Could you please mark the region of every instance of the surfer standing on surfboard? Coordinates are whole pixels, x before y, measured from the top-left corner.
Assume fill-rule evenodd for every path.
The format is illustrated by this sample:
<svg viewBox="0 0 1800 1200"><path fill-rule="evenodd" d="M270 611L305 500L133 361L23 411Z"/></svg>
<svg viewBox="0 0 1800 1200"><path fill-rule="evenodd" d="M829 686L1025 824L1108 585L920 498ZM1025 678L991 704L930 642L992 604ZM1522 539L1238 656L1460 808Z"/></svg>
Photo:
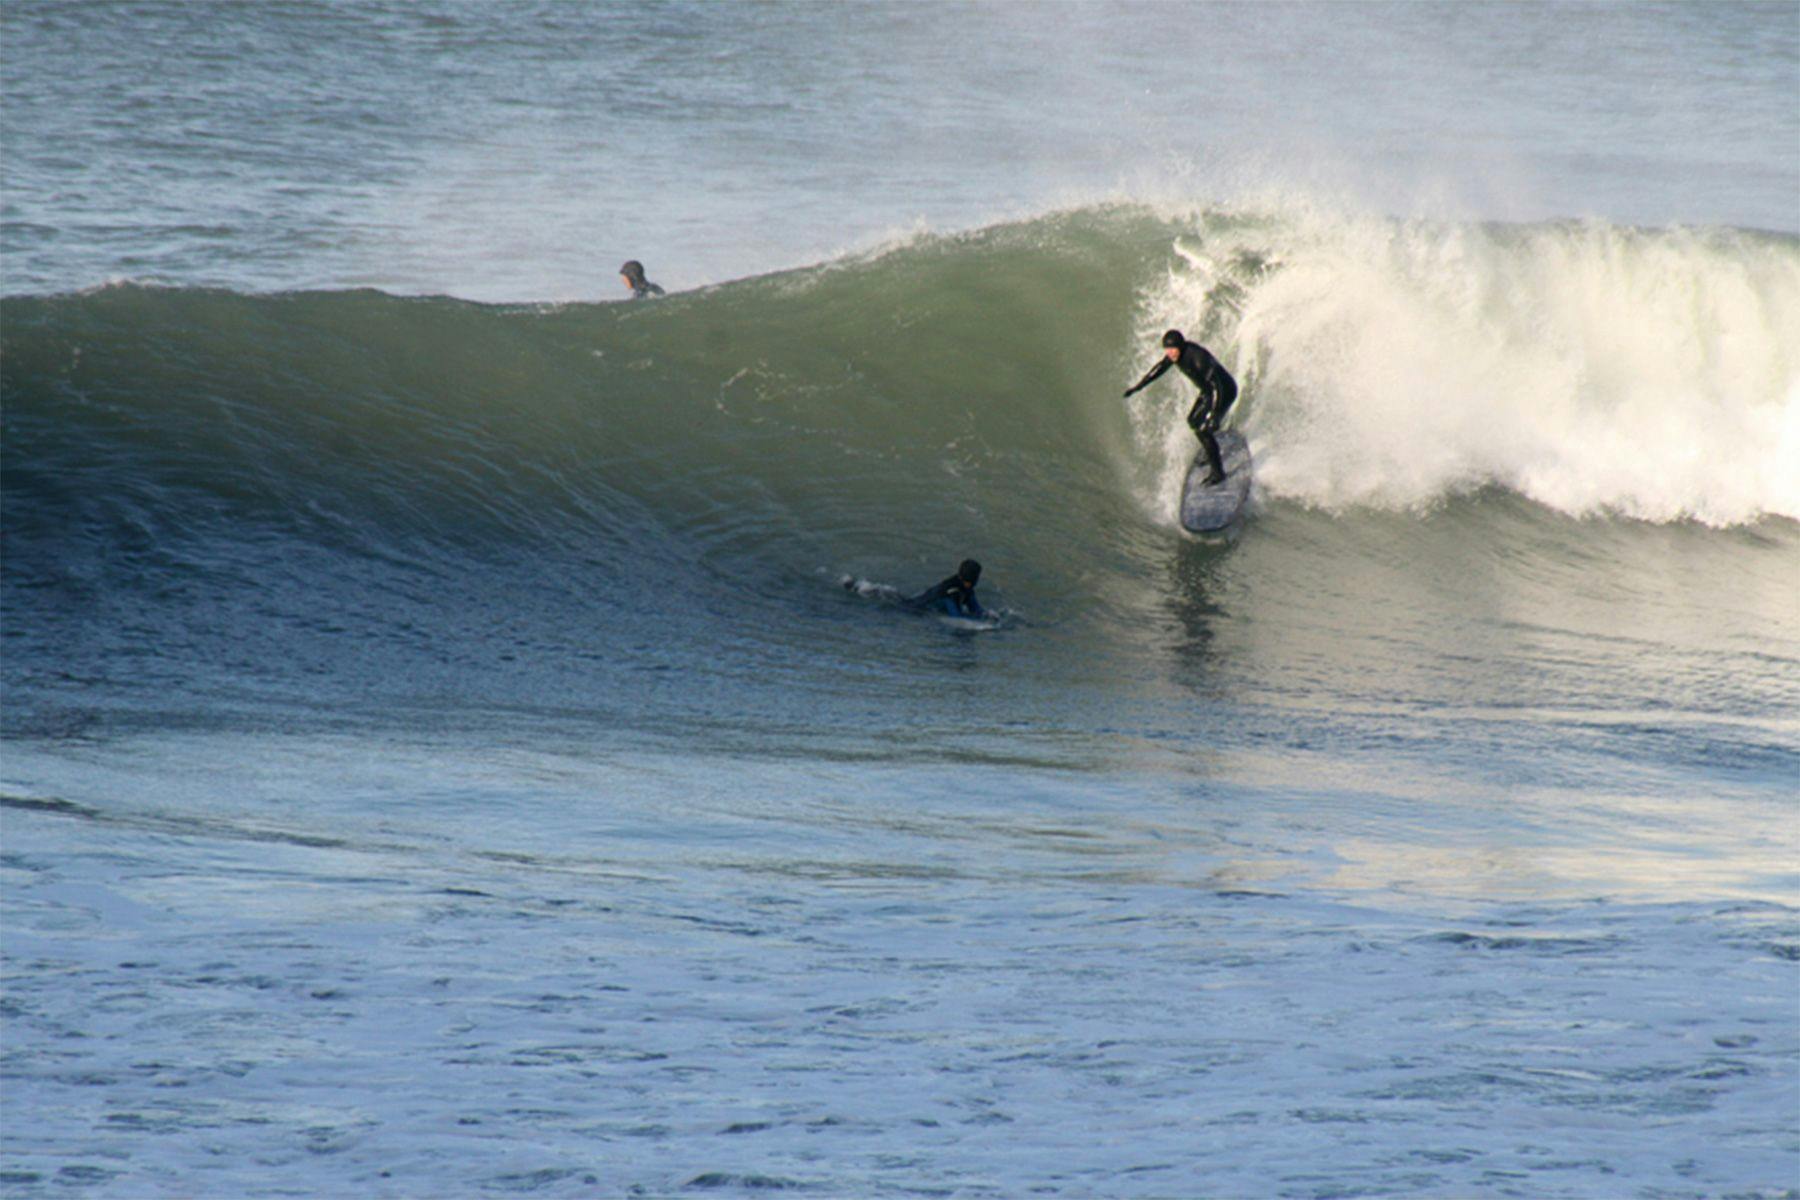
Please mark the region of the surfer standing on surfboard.
<svg viewBox="0 0 1800 1200"><path fill-rule="evenodd" d="M1156 380L1174 365L1198 387L1199 393L1186 419L1206 454L1210 470L1204 483L1209 486L1222 482L1226 477L1215 433L1226 412L1237 397L1238 389L1235 379L1213 355L1197 342L1187 341L1181 331L1170 329L1162 337L1163 356L1137 384L1123 393L1127 398Z"/></svg>

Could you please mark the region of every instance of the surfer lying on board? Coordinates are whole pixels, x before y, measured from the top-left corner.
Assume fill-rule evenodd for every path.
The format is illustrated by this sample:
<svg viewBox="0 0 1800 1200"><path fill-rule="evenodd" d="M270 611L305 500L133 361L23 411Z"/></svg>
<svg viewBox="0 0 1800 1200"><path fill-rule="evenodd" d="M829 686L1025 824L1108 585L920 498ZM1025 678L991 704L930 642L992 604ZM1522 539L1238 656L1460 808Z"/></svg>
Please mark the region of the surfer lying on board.
<svg viewBox="0 0 1800 1200"><path fill-rule="evenodd" d="M627 260L620 269L620 277L627 287L631 289L634 299L641 299L650 296L660 296L665 294L663 288L646 279L644 266L638 260Z"/></svg>
<svg viewBox="0 0 1800 1200"><path fill-rule="evenodd" d="M977 619L985 618L987 614L973 593L981 573L981 565L973 559L963 561L955 574L922 593L901 601L906 607L923 611L936 611L950 616Z"/></svg>
<svg viewBox="0 0 1800 1200"><path fill-rule="evenodd" d="M1238 392L1236 381L1221 363L1199 343L1186 340L1180 330L1169 330L1162 337L1163 358L1133 387L1125 391L1124 396L1128 397L1156 380L1174 364L1198 387L1199 393L1186 419L1206 453L1210 471L1204 482L1210 486L1223 481L1225 476L1220 453L1214 434Z"/></svg>

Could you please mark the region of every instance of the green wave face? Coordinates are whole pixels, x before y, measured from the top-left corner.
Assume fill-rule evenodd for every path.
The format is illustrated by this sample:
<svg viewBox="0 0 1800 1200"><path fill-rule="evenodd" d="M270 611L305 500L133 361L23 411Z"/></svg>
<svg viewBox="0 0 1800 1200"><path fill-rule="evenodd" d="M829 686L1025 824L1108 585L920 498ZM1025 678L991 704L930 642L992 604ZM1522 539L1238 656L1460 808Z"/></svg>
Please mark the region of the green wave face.
<svg viewBox="0 0 1800 1200"><path fill-rule="evenodd" d="M635 653L675 654L677 670L800 671L798 689L821 686L816 666L880 660L863 616L846 615L839 575L919 588L971 555L988 564L987 593L1037 633L1028 673L1046 679L1183 680L1225 613L1281 615L1241 667L1265 682L1316 639L1330 658L1409 612L1448 645L1473 602L1546 613L1567 600L1569 571L1630 585L1672 536L1691 560L1734 559L1750 539L1774 539L1776 559L1738 562L1752 613L1776 613L1800 501L1800 250L1792 239L1735 231L1419 225L1280 210L1167 215L1120 207L1063 213L644 303L509 308L363 292L254 295L132 287L3 300L5 583L19 671L80 659L107 673L134 639L185 646L229 679L233 638L285 640L336 671L350 643L377 645L384 687L422 646L443 660L448 690L497 687L506 661L602 657L604 683L557 681L589 701ZM1245 385L1235 418L1257 456L1253 517L1236 550L1189 543L1173 525L1177 482L1193 448L1180 419L1192 389L1174 374L1127 403L1119 394L1147 368L1168 325L1205 340ZM495 624L520 630L509 660L486 645ZM1496 565L1522 557L1541 566L1523 577Z"/></svg>

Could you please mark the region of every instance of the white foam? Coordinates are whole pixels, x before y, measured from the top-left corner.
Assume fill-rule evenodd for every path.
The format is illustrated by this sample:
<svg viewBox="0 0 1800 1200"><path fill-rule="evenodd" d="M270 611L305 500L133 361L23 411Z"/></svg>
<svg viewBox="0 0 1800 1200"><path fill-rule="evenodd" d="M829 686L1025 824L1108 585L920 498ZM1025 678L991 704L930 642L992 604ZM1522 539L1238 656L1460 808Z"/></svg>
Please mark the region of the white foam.
<svg viewBox="0 0 1800 1200"><path fill-rule="evenodd" d="M1659 522L1691 518L1722 527L1773 514L1800 518L1800 249L1775 239L1726 230L1640 230L1589 222L1525 227L1400 221L1293 207L1263 215L1212 213L1179 243L1169 276L1145 292L1138 332L1145 346L1167 325L1198 332L1247 386L1238 419L1252 441L1264 493L1324 507L1416 508L1495 484L1570 515L1612 513ZM1168 411L1179 401L1163 395L1136 411L1139 446L1158 461L1155 507L1164 508L1191 453L1190 438Z"/></svg>

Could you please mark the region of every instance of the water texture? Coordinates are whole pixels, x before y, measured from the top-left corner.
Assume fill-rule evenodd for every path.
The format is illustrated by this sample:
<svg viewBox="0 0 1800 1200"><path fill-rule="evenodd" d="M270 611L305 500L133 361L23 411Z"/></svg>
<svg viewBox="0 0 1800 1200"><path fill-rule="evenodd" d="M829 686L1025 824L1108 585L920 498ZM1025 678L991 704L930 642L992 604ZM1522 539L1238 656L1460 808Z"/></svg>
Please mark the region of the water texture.
<svg viewBox="0 0 1800 1200"><path fill-rule="evenodd" d="M1743 5L724 5L6 3L0 27L0 1196L654 1196L1798 1197L1800 1161L1800 8ZM1174 522L1191 392L1173 378L1124 401L1169 326L1204 340L1244 385L1234 417L1257 462L1250 512L1229 538L1197 541ZM990 624L911 615L891 601L979 557ZM626 303L613 268L631 256L672 295Z"/></svg>

